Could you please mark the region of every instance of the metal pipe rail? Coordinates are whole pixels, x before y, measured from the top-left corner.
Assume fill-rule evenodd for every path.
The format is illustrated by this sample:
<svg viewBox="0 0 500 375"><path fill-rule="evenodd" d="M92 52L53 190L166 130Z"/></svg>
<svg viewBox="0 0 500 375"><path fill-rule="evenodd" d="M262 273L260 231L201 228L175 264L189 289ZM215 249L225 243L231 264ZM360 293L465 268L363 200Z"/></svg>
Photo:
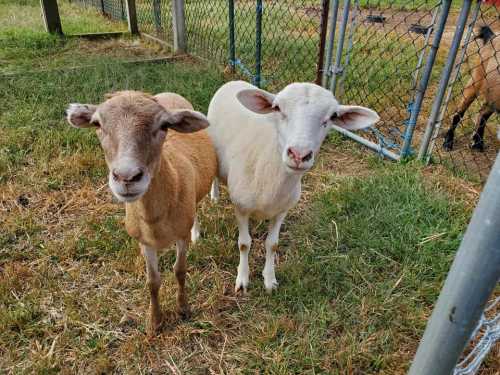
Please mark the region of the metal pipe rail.
<svg viewBox="0 0 500 375"><path fill-rule="evenodd" d="M486 304L500 278L500 158L498 155L497 158L457 253L424 334L408 375L450 375L453 371L463 350L469 341L476 325Z"/></svg>

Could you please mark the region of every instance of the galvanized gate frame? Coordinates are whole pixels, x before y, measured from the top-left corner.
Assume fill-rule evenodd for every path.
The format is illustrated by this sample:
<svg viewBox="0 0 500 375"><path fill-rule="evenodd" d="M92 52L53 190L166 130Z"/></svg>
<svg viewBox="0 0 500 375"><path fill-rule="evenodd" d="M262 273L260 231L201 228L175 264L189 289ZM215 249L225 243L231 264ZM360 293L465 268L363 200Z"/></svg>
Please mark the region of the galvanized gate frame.
<svg viewBox="0 0 500 375"><path fill-rule="evenodd" d="M426 163L429 163L438 133L445 115L446 109L451 98L453 87L460 74L460 68L464 62L467 48L473 33L473 29L477 21L481 5L481 1L477 0L469 23L467 27L467 33L461 46L460 46L469 15L473 0L464 0L459 18L444 70L442 74L435 100L427 124L426 130L421 142L419 151L418 158ZM459 49L461 49L460 57L456 65L455 62Z"/></svg>
<svg viewBox="0 0 500 375"><path fill-rule="evenodd" d="M378 136L379 143L373 142L359 135L336 126L333 126L335 130L392 160L400 160L409 156L413 153L411 149L412 140L415 128L422 106L425 93L427 89L449 13L451 5L451 0L442 0L439 11L433 14L433 23L426 33L426 46L419 57L414 77L415 96L408 106L409 110L409 118L405 124L405 130L402 144L398 153L393 152L387 148L382 135ZM331 9L330 28L327 55L327 60L322 83L332 91L337 97L341 96L338 90L339 82L342 82L347 66L342 66L342 58L351 4L351 0L344 0L344 4L336 48L335 58L332 63L333 50L335 42L337 21L340 0L331 0ZM346 58L348 61L352 46L352 35L356 26L356 19L355 14L351 19L352 21ZM420 80L418 77L427 51L427 55ZM429 47L428 42L433 31L435 31L431 46ZM355 5L359 5L359 0L355 0Z"/></svg>

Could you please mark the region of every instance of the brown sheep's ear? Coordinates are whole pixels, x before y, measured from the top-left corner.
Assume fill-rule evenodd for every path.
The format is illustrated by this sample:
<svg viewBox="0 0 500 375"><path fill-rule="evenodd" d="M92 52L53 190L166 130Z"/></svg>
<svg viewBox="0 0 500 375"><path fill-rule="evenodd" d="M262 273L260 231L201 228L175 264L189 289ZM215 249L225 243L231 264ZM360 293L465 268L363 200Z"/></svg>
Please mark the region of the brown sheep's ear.
<svg viewBox="0 0 500 375"><path fill-rule="evenodd" d="M95 105L88 104L70 103L66 111L66 115L68 123L74 127L79 128L85 128L95 126L91 122L92 117L98 107Z"/></svg>
<svg viewBox="0 0 500 375"><path fill-rule="evenodd" d="M207 119L202 113L196 111L186 110L179 110L172 112L162 111L158 116L159 127L164 130L171 129L183 133L190 133L198 131L206 128L210 125Z"/></svg>

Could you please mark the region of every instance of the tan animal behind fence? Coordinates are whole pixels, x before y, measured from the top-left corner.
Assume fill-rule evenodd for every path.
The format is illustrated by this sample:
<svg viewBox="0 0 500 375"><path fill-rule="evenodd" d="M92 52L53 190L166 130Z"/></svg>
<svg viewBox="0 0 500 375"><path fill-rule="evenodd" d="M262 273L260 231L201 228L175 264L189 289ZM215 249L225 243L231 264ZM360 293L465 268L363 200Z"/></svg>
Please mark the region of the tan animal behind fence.
<svg viewBox="0 0 500 375"><path fill-rule="evenodd" d="M475 123L475 129L472 139L471 148L480 151L484 151L484 133L488 119L496 112L500 112L500 67L499 63L500 53L500 39L489 26L482 26L476 38L482 41L483 46L479 49L479 63L472 69L471 76L464 90L463 97L452 120L452 124L445 136L443 146L445 150L450 151L453 149L455 131L471 104L479 97L484 98L484 103L481 108Z"/></svg>

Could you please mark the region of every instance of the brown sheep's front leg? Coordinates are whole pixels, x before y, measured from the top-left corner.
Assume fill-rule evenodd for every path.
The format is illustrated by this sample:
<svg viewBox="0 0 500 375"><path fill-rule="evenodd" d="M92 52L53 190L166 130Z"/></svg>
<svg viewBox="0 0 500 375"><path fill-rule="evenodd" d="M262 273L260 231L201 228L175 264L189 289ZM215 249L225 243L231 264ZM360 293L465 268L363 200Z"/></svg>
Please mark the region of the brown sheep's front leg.
<svg viewBox="0 0 500 375"><path fill-rule="evenodd" d="M147 276L147 284L150 291L150 300L149 323L148 331L151 336L157 333L161 327L162 323L162 316L159 301L159 291L161 284L161 277L158 268L158 259L157 250L141 244L141 251L145 260Z"/></svg>
<svg viewBox="0 0 500 375"><path fill-rule="evenodd" d="M181 318L188 318L190 315L190 308L187 299L187 295L185 285L186 274L187 268L187 253L189 240L187 239L176 241L177 252L176 261L173 268L178 284L179 289L177 295L177 312Z"/></svg>

